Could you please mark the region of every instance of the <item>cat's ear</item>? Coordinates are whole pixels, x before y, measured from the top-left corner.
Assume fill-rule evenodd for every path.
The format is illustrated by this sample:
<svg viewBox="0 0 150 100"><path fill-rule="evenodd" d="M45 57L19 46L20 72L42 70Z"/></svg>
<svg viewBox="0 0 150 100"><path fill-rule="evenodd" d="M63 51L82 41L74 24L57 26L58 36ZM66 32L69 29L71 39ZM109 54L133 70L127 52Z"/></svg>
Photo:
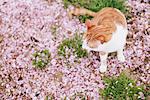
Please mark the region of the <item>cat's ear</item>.
<svg viewBox="0 0 150 100"><path fill-rule="evenodd" d="M87 19L85 23L85 25L86 25L88 29L94 25L92 24L91 20Z"/></svg>

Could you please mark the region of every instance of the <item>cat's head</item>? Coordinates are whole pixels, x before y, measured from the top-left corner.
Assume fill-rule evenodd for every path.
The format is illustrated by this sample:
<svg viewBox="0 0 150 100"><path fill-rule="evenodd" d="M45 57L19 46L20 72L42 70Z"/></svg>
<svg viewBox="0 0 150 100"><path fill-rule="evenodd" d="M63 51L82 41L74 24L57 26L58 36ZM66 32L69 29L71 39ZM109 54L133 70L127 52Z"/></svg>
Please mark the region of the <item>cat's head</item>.
<svg viewBox="0 0 150 100"><path fill-rule="evenodd" d="M86 45L91 48L96 48L102 44L103 44L105 40L105 36L99 33L99 28L96 24L95 26L93 23L92 24L90 20L87 20L85 23L87 27L87 32L83 34L85 35L83 37L84 41L86 41Z"/></svg>

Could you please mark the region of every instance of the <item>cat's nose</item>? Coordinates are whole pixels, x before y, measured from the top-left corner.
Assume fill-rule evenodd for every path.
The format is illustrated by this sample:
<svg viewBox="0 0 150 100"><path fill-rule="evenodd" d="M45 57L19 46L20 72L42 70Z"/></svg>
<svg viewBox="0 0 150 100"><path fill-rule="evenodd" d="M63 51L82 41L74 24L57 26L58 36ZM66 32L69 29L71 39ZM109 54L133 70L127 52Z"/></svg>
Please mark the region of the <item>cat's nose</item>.
<svg viewBox="0 0 150 100"><path fill-rule="evenodd" d="M88 47L92 48L96 48L96 46L91 45Z"/></svg>
<svg viewBox="0 0 150 100"><path fill-rule="evenodd" d="M96 45L92 43L88 43L88 46L91 48L96 48Z"/></svg>

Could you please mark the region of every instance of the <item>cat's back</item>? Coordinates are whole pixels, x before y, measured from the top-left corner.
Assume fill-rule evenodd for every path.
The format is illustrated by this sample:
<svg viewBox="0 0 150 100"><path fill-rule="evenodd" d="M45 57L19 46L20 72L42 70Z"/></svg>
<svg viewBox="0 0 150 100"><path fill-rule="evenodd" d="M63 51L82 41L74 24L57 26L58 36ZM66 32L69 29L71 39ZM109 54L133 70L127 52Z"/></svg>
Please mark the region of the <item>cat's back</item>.
<svg viewBox="0 0 150 100"><path fill-rule="evenodd" d="M116 23L119 24L124 25L122 26L127 27L127 24L126 19L123 13L119 10L115 8L107 7L105 8L104 8L98 12L94 18L93 19L94 22L100 24L106 21L107 20L108 22L108 20Z"/></svg>

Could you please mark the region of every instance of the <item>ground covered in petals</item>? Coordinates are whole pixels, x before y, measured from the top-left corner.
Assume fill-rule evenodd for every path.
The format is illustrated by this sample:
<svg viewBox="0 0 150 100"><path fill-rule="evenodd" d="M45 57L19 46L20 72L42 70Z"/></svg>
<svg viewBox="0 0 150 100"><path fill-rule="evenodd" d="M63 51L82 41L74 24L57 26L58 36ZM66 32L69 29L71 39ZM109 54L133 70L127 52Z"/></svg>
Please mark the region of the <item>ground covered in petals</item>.
<svg viewBox="0 0 150 100"><path fill-rule="evenodd" d="M76 34L80 34L86 31L85 24L80 22L77 18L69 19L67 12L61 0L53 0L48 3L46 0L0 0L0 15L1 19L0 30L0 98L7 100L41 100L45 99L49 95L53 95L54 98L59 100L66 97L71 97L78 93L82 93L89 96L90 100L98 100L100 96L99 93L99 89L103 89L105 87L104 82L102 78L105 75L99 73L98 69L100 65L100 60L98 54L95 52L90 52L87 56L80 58L76 57L69 49L67 53L71 52L69 57L63 57L58 54L58 48L64 39L71 38ZM128 19L128 25L129 31L127 39L127 43L125 47L124 53L126 60L124 63L119 62L117 58L114 53L110 54L108 58L108 71L104 74L107 76L119 75L123 70L130 69L131 74L134 74L134 78L138 81L137 84L150 84L150 63L149 65L150 57L150 40L148 24L149 14L148 9L150 9L150 5L148 4L148 0L128 0L128 5L130 6L131 14L131 18ZM37 50L43 50L46 49L51 53L51 57L50 62L44 69L35 68L32 64L33 57L33 53Z"/></svg>

